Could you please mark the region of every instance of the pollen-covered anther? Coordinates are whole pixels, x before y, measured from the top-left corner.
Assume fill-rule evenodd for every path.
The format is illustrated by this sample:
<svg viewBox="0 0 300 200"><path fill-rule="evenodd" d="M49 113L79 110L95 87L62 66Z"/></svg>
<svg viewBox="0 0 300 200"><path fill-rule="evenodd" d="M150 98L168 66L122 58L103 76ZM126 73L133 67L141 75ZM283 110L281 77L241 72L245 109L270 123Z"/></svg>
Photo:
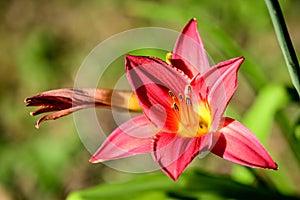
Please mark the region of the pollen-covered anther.
<svg viewBox="0 0 300 200"><path fill-rule="evenodd" d="M179 122L181 120L180 109L179 104L177 103L179 103L176 96L172 90L170 90L168 91L170 98L171 96L172 101L171 105L170 105L173 110L174 110L175 114L176 117Z"/></svg>
<svg viewBox="0 0 300 200"><path fill-rule="evenodd" d="M174 101L171 107L176 111L179 111L179 107L178 106Z"/></svg>
<svg viewBox="0 0 300 200"><path fill-rule="evenodd" d="M169 90L168 92L173 101L176 101L176 97L174 93L172 92L174 91Z"/></svg>
<svg viewBox="0 0 300 200"><path fill-rule="evenodd" d="M166 55L166 64L167 62L170 66L171 65L172 53L173 52L168 52Z"/></svg>

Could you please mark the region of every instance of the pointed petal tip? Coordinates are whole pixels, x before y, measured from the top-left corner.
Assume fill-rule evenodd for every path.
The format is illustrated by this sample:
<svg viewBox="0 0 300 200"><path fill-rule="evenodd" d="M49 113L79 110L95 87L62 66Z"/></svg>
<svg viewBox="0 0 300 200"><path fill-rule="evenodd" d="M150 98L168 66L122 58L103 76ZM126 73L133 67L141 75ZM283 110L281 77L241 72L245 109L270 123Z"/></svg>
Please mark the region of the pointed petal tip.
<svg viewBox="0 0 300 200"><path fill-rule="evenodd" d="M194 17L195 18L191 18L188 22L187 24L196 23L197 23L197 19Z"/></svg>
<svg viewBox="0 0 300 200"><path fill-rule="evenodd" d="M30 104L32 100L33 97L28 97L24 99L24 103L26 103L26 106L30 106Z"/></svg>
<svg viewBox="0 0 300 200"><path fill-rule="evenodd" d="M197 23L197 19L194 17L195 18L191 18L188 23L188 24L191 23Z"/></svg>
<svg viewBox="0 0 300 200"><path fill-rule="evenodd" d="M38 129L40 128L40 124L38 122L35 124L35 128Z"/></svg>
<svg viewBox="0 0 300 200"><path fill-rule="evenodd" d="M175 182L177 182L179 178L180 174L175 176L169 177Z"/></svg>
<svg viewBox="0 0 300 200"><path fill-rule="evenodd" d="M278 170L278 164L275 162L273 162L270 166L269 165L267 169L274 170Z"/></svg>
<svg viewBox="0 0 300 200"><path fill-rule="evenodd" d="M92 156L89 160L89 162L94 164L99 163L104 161L105 160L99 159L95 156Z"/></svg>
<svg viewBox="0 0 300 200"><path fill-rule="evenodd" d="M272 169L274 170L278 170L279 168L277 163L273 163L275 164L275 168Z"/></svg>
<svg viewBox="0 0 300 200"><path fill-rule="evenodd" d="M267 162L263 165L264 164L258 165L249 165L249 167L256 168L260 168L268 170L278 170L278 164L272 160L268 160L270 161L265 161Z"/></svg>
<svg viewBox="0 0 300 200"><path fill-rule="evenodd" d="M239 69L244 61L246 59L242 56L239 56L241 57L236 57L238 58L234 59L233 63L237 65L237 69Z"/></svg>
<svg viewBox="0 0 300 200"><path fill-rule="evenodd" d="M240 62L242 62L246 59L242 56L238 57L237 56L237 60Z"/></svg>
<svg viewBox="0 0 300 200"><path fill-rule="evenodd" d="M267 165L255 166L256 165L252 166L250 164L249 167L258 168L262 168L268 170L278 170L278 164L276 163L272 160L271 162L267 163L265 164Z"/></svg>
<svg viewBox="0 0 300 200"><path fill-rule="evenodd" d="M162 172L164 173L175 182L177 182L180 175L181 174L174 174L169 171L168 171L165 169L161 168Z"/></svg>
<svg viewBox="0 0 300 200"><path fill-rule="evenodd" d="M127 54L125 56L125 61L135 60L137 58L142 56L138 56Z"/></svg>
<svg viewBox="0 0 300 200"><path fill-rule="evenodd" d="M211 152L225 159L238 164L254 168L260 168L274 170L278 170L278 165L273 160L262 144L260 142L258 139L249 129L239 122L230 118L225 118L224 127L220 129L219 133L215 134L217 141L215 145Z"/></svg>
<svg viewBox="0 0 300 200"><path fill-rule="evenodd" d="M124 56L125 60L130 59L130 58L134 56L131 56L133 55L127 54Z"/></svg>
<svg viewBox="0 0 300 200"><path fill-rule="evenodd" d="M156 136L153 142L153 150L152 155L154 160L160 167L163 172L170 178L174 181L177 181L179 177L184 171L186 168L199 153L204 147L202 147L206 144L201 137L190 139L192 138L184 137L168 133L160 132Z"/></svg>
<svg viewBox="0 0 300 200"><path fill-rule="evenodd" d="M40 127L41 122L45 121L44 120L44 117L40 117L42 118L39 118L35 125L35 128L39 129Z"/></svg>
<svg viewBox="0 0 300 200"><path fill-rule="evenodd" d="M126 56L125 54L125 66L126 70L128 70L132 68L135 64L133 63L138 62L139 57L143 57L141 56L136 56L127 54Z"/></svg>
<svg viewBox="0 0 300 200"><path fill-rule="evenodd" d="M245 59L243 56L241 56L228 60L230 62L231 60L231 63L239 63L237 64L241 65Z"/></svg>

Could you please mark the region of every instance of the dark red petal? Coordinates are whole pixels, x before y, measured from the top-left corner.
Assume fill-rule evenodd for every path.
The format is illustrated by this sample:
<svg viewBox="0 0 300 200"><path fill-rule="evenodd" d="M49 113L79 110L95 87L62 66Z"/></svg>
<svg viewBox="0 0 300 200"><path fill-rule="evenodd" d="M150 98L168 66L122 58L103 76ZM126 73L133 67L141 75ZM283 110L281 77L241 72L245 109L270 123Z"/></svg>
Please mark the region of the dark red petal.
<svg viewBox="0 0 300 200"><path fill-rule="evenodd" d="M209 64L207 56L205 51L204 46L199 35L198 30L196 19L191 19L183 29L175 45L173 53L172 59L179 59L184 60L184 63L186 63L187 68L183 67L181 67L181 71L182 70L187 74L193 73L193 77L199 73L203 74L202 73L206 72L209 68ZM177 66L179 65L174 65Z"/></svg>
<svg viewBox="0 0 300 200"><path fill-rule="evenodd" d="M200 73L196 70L193 70L193 66L192 68L191 65L186 63L183 59L172 59L168 60L170 61L172 65L176 67L178 69L182 71L191 79L197 74Z"/></svg>
<svg viewBox="0 0 300 200"><path fill-rule="evenodd" d="M239 122L230 118L224 118L224 127L220 129L217 133L215 133L214 137L217 142L211 152L227 160L243 165L256 168L260 168L277 169L277 164L273 161L271 157L263 146L252 132Z"/></svg>
<svg viewBox="0 0 300 200"><path fill-rule="evenodd" d="M59 118L63 117L79 110L91 107L92 106L86 105L80 105L82 106L78 106L69 108L62 110L57 111L50 114L48 114L39 118L36 123L35 126L37 128L39 128L41 123L48 120L55 120ZM34 114L32 113L30 114L34 116Z"/></svg>
<svg viewBox="0 0 300 200"><path fill-rule="evenodd" d="M163 129L168 132L176 132L178 128L178 124L176 116L172 108L171 108L173 101L169 94L169 90L172 90L174 94L183 93L185 87L188 83L188 79L185 75L181 73L175 68L169 67L171 66L159 59L152 57L134 56L126 55L126 64L127 76L130 83L135 93L144 112L149 119L158 127Z"/></svg>
<svg viewBox="0 0 300 200"><path fill-rule="evenodd" d="M148 153L152 151L151 145L152 143L152 139L155 134L155 128L144 115L143 116L139 116L132 119L126 122L113 131L96 152L91 158L90 162L94 163L121 158L132 156L137 154L141 154Z"/></svg>
<svg viewBox="0 0 300 200"><path fill-rule="evenodd" d="M177 180L180 175L185 169L188 165L201 150L207 147L202 147L202 138L198 137L194 138L184 137L179 136L175 134L167 133L160 133L155 136L155 139L153 145L153 158L158 164L161 168L163 172L175 181Z"/></svg>
<svg viewBox="0 0 300 200"><path fill-rule="evenodd" d="M243 56L237 58L231 59L224 62L219 63L215 66L210 68L204 75L198 75L192 80L191 85L194 87L195 91L199 93L201 99L209 102L212 110L212 119L211 130L215 130L217 129L222 118L225 110L236 89L238 85L237 78L237 73L239 68L244 60Z"/></svg>

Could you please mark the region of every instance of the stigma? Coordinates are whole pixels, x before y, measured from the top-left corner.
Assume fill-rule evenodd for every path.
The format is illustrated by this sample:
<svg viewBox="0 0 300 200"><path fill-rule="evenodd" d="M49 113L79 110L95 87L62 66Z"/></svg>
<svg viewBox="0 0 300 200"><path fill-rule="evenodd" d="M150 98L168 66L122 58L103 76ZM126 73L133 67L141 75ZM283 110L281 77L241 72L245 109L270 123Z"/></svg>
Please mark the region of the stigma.
<svg viewBox="0 0 300 200"><path fill-rule="evenodd" d="M190 85L186 85L183 92L176 95L173 91L169 90L169 95L172 100L171 106L179 123L179 127L178 132L179 135L185 137L199 137L208 133L210 128L211 122L211 110L208 102L197 98L197 95L193 91L192 87Z"/></svg>

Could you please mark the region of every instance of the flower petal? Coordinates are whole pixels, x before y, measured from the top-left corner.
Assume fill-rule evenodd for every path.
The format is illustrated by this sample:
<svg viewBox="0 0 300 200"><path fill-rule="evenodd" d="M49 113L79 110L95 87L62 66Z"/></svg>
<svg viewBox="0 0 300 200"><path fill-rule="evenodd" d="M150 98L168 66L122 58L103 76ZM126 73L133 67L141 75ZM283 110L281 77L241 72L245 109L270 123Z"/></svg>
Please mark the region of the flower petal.
<svg viewBox="0 0 300 200"><path fill-rule="evenodd" d="M192 87L199 93L201 100L208 101L212 110L212 119L211 130L213 131L217 129L222 118L225 110L236 89L238 85L237 80L237 74L238 70L244 59L243 57L240 57L232 59L219 63L213 67L212 67L203 75L199 75L194 78L191 83Z"/></svg>
<svg viewBox="0 0 300 200"><path fill-rule="evenodd" d="M104 142L94 155L90 158L90 162L94 163L131 156L138 154L148 153L152 151L151 145L152 143L152 139L155 134L155 128L144 115L133 118L126 122L113 131Z"/></svg>
<svg viewBox="0 0 300 200"><path fill-rule="evenodd" d="M239 122L230 118L224 118L224 127L219 130L214 136L217 141L213 149L212 148L212 153L213 153L223 158L236 163L247 166L257 168L264 168L273 169L277 170L278 168L276 163L272 159L266 150L253 133L243 125Z"/></svg>
<svg viewBox="0 0 300 200"><path fill-rule="evenodd" d="M169 93L170 89L175 94L182 93L185 87L188 83L188 78L182 74L175 68L171 67L166 63L158 58L141 56L134 56L126 55L126 64L127 76L130 83L133 89L146 116L158 127L163 129L168 132L176 132L178 128L178 121L174 112L172 106L174 100L170 97Z"/></svg>
<svg viewBox="0 0 300 200"><path fill-rule="evenodd" d="M170 62L172 66L173 66L180 70L185 74L191 79L200 72L197 71L199 70L195 70L191 65L186 63L183 59L175 59L171 58L173 59L169 59Z"/></svg>
<svg viewBox="0 0 300 200"><path fill-rule="evenodd" d="M39 118L36 123L35 126L37 128L39 128L42 122L49 120L55 120L62 117L66 116L72 113L82 109L88 108L91 106L85 105L81 105L79 106L73 107L57 111L50 114L45 115ZM44 109L42 108L41 108L34 112L29 113L33 116L36 115L36 112Z"/></svg>
<svg viewBox="0 0 300 200"><path fill-rule="evenodd" d="M188 137L182 137L175 134L161 132L155 136L155 139L153 145L153 152L152 154L153 158L158 164L161 168L163 172L175 181L177 180L180 175L184 170L187 166L202 149L207 147L202 147L202 137L196 137L192 138Z"/></svg>
<svg viewBox="0 0 300 200"><path fill-rule="evenodd" d="M196 19L191 19L183 29L175 45L172 58L173 59L177 60L178 59L183 60L187 67L182 67L185 65L181 65L181 70L185 72L187 74L193 74L193 77L194 76L200 72L201 74L208 70L210 66L209 65L208 59L202 42L199 34L198 31ZM180 65L175 65L176 67ZM174 63L171 60L172 64Z"/></svg>

